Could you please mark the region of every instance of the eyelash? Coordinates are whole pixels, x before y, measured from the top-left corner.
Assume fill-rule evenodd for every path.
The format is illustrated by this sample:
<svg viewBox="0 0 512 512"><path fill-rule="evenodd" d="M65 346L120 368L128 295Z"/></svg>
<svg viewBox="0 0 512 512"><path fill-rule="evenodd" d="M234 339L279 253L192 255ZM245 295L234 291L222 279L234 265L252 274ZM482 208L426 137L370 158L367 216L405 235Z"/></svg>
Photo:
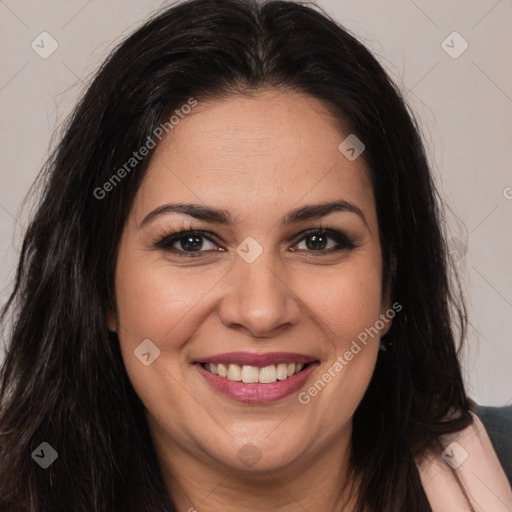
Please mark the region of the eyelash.
<svg viewBox="0 0 512 512"><path fill-rule="evenodd" d="M209 251L200 250L196 252L173 248L172 245L189 236L195 236L202 237L214 244L218 245L213 234L205 231L191 229L183 226L170 233L167 232L160 235L160 240L154 244L153 248L157 250L162 250L175 253L178 257L189 258L193 258L202 257L204 253ZM334 240L337 244L339 248L316 250L306 250L310 253L313 253L315 257L327 255L346 250L351 251L358 247L347 235L335 230L323 226L303 231L297 236L300 236L294 244L296 245L312 235L324 235Z"/></svg>

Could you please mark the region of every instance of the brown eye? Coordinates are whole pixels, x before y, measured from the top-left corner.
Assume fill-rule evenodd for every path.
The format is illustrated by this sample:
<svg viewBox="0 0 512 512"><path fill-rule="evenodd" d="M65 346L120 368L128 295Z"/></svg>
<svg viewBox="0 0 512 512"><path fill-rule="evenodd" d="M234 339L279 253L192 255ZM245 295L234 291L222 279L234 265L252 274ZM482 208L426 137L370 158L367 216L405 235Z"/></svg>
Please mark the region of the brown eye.
<svg viewBox="0 0 512 512"><path fill-rule="evenodd" d="M312 252L325 253L336 252L340 250L352 250L357 246L349 238L342 233L337 231L322 229L315 229L305 232L299 242L305 241L305 248L300 250L304 250Z"/></svg>
<svg viewBox="0 0 512 512"><path fill-rule="evenodd" d="M203 245L203 241L201 236L195 235L191 235L189 236L183 237L178 240L180 243L180 249L187 251L190 249L192 251L199 251Z"/></svg>
<svg viewBox="0 0 512 512"><path fill-rule="evenodd" d="M217 250L217 246L205 232L197 231L181 231L165 237L159 242L155 244L155 248L174 253L180 256L191 257L197 257L206 251ZM207 247L209 243L212 247Z"/></svg>
<svg viewBox="0 0 512 512"><path fill-rule="evenodd" d="M212 239L211 234L202 231L184 230L166 236L154 246L157 249L176 254L177 256L190 257L201 257L205 252L214 251L223 251ZM332 230L317 228L302 233L302 237L296 245L300 245L300 243L305 243L305 247L291 250L307 251L313 253L317 253L318 256L337 252L343 250L351 250L357 247L347 236L340 232Z"/></svg>

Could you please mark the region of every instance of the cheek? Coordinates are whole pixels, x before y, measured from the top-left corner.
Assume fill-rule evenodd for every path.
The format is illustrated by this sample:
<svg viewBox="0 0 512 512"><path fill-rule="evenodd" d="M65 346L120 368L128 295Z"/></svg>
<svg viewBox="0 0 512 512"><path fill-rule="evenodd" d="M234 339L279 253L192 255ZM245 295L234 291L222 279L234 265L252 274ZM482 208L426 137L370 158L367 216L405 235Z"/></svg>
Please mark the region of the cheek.
<svg viewBox="0 0 512 512"><path fill-rule="evenodd" d="M308 297L308 301L317 317L321 320L326 329L325 333L329 338L333 338L337 351L341 350L353 340L357 339L359 334L376 323L381 312L381 279L380 268L378 264L364 266L361 270L351 267L340 269L316 279L317 287L311 287L311 282L303 282L304 291L309 288L309 292L305 291L303 296Z"/></svg>
<svg viewBox="0 0 512 512"><path fill-rule="evenodd" d="M193 313L201 299L210 291L219 277L207 272L191 273L173 270L164 264L153 264L121 261L118 267L116 285L116 294L120 329L126 339L137 339L154 338L155 342L167 344L169 339L179 340L185 326L187 317Z"/></svg>
<svg viewBox="0 0 512 512"><path fill-rule="evenodd" d="M186 408L189 424L195 416L201 418L202 412L188 394L183 392L183 384L186 380L186 365L182 364L183 348L198 326L198 318L204 306L200 299L206 295L217 279L207 275L193 277L185 273L173 272L165 265L142 264L134 259L129 262L128 258L119 261L116 278L116 294L119 324L119 337L123 361L130 380L135 390L147 409L157 419L164 422L174 431L180 423L169 411L183 409L184 402L188 404ZM146 366L138 356L148 352L151 363ZM138 349L145 346L144 351Z"/></svg>
<svg viewBox="0 0 512 512"><path fill-rule="evenodd" d="M191 341L199 330L205 326L217 302L215 286L226 271L209 270L190 272L170 268L168 264L131 261L127 259L118 263L116 289L119 325L119 337L122 356L126 370L134 388L146 407L156 418L166 410L176 408L183 409L183 405L189 398L189 394L183 392L183 387L190 376L189 354ZM158 348L158 356L149 366L145 366L136 356L137 351L141 352L138 347L148 339ZM196 409L198 403L191 399L186 409L191 411ZM168 422L174 423L175 419L166 418ZM201 411L196 411L196 416L201 417Z"/></svg>
<svg viewBox="0 0 512 512"><path fill-rule="evenodd" d="M330 285L328 294L317 293L313 308L323 330L323 343L329 340L326 350L327 359L314 382L299 395L299 403L303 404L316 417L322 422L325 436L332 435L348 421L360 402L371 380L379 350L380 333L376 326L381 314L381 297L380 274L378 264L375 269L368 267L365 272L341 272L329 280Z"/></svg>

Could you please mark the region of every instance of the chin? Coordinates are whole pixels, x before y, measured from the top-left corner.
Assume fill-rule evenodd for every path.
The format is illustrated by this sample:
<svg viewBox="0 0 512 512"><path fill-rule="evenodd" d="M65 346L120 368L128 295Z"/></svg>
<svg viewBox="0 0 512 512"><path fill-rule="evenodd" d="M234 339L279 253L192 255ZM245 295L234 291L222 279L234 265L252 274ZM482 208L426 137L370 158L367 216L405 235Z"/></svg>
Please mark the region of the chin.
<svg viewBox="0 0 512 512"><path fill-rule="evenodd" d="M210 454L215 458L223 465L227 466L230 470L243 473L247 472L253 474L281 470L294 463L302 454L302 450L295 441L290 437L284 445L282 435L272 440L261 437L259 441L238 441L235 449L233 439L228 440L225 453Z"/></svg>

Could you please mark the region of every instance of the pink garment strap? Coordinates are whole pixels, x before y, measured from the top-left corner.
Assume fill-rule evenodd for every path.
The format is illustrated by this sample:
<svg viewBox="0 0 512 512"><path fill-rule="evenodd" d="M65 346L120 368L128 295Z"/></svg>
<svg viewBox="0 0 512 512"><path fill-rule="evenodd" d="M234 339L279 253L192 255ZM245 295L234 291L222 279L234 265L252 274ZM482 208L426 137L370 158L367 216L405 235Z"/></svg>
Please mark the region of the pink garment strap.
<svg viewBox="0 0 512 512"><path fill-rule="evenodd" d="M475 414L471 413L475 422L464 430L440 437L444 450L437 450L422 459L418 466L422 483L433 512L512 512L512 490L497 457L485 428L481 421Z"/></svg>

